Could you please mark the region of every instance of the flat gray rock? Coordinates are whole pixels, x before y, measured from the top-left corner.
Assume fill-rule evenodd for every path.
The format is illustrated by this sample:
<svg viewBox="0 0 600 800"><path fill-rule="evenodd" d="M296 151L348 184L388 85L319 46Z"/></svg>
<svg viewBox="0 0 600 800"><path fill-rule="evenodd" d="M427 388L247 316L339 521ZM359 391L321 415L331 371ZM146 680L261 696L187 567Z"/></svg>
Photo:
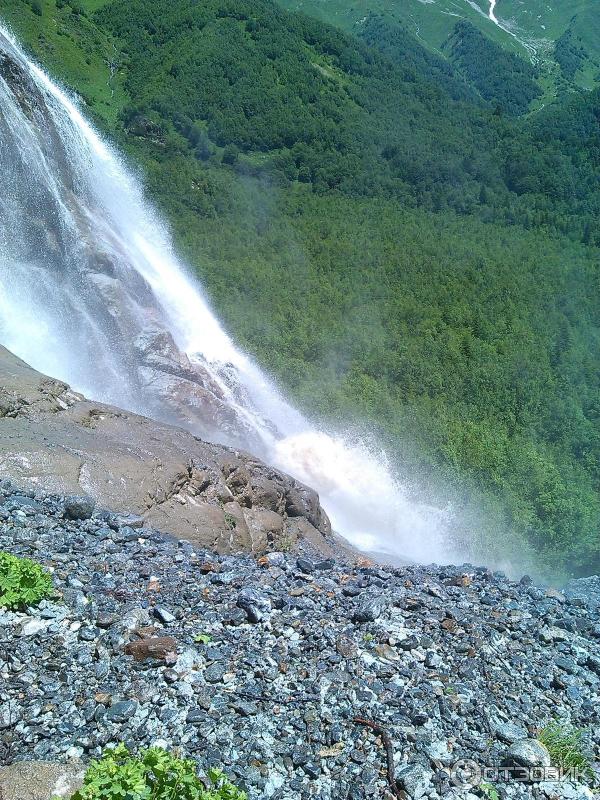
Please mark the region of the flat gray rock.
<svg viewBox="0 0 600 800"><path fill-rule="evenodd" d="M535 739L523 739L513 743L507 752L505 762L508 765L521 766L529 769L540 768L546 768L551 766L551 760L550 755L546 747L539 741Z"/></svg>
<svg viewBox="0 0 600 800"><path fill-rule="evenodd" d="M35 761L26 762L18 762L6 767L0 767L0 800L51 800L55 797L68 798L82 786L85 769L79 761L66 765Z"/></svg>

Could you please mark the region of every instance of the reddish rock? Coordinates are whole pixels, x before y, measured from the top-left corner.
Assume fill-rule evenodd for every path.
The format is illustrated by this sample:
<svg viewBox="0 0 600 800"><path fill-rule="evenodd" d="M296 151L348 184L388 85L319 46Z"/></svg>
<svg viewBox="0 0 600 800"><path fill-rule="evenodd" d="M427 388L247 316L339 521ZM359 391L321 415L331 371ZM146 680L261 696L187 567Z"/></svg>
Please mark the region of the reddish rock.
<svg viewBox="0 0 600 800"><path fill-rule="evenodd" d="M465 574L450 579L444 584L447 586L456 586L466 588L472 584L472 578Z"/></svg>
<svg viewBox="0 0 600 800"><path fill-rule="evenodd" d="M140 661L150 658L166 661L168 657L176 652L177 644L176 640L172 637L152 637L130 642L124 646L124 651L127 655L131 655L135 660Z"/></svg>

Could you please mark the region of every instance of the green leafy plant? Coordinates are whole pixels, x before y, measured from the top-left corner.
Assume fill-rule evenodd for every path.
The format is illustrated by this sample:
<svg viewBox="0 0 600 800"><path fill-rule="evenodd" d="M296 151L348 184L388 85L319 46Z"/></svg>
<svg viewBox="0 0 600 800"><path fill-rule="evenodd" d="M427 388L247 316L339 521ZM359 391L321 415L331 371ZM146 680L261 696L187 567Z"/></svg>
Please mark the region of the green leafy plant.
<svg viewBox="0 0 600 800"><path fill-rule="evenodd" d="M90 764L84 779L83 787L72 796L71 800L247 800L247 795L231 783L220 769L209 769L206 786L197 776L196 765L193 760L184 759L157 747L141 750L137 756L133 755L123 743L114 748L105 751L101 759Z"/></svg>
<svg viewBox="0 0 600 800"><path fill-rule="evenodd" d="M41 600L49 595L52 590L52 581L50 575L38 564L30 559L18 557L4 552L0 552L0 607L12 609L18 609L37 604Z"/></svg>
<svg viewBox="0 0 600 800"><path fill-rule="evenodd" d="M539 741L546 746L549 752L553 766L566 770L576 770L584 777L589 780L593 780L595 776L591 764L584 739L584 731L573 727L560 721L553 721L543 728L538 737Z"/></svg>
<svg viewBox="0 0 600 800"><path fill-rule="evenodd" d="M486 798L490 800L499 800L499 794L496 788L490 783L484 782L479 785L479 790L481 795Z"/></svg>
<svg viewBox="0 0 600 800"><path fill-rule="evenodd" d="M227 525L230 529L235 529L237 525L237 521L236 517L232 514L228 512L225 512L224 515L225 521Z"/></svg>
<svg viewBox="0 0 600 800"><path fill-rule="evenodd" d="M208 634L203 633L199 633L194 636L194 642L201 644L208 644L213 641L212 637Z"/></svg>
<svg viewBox="0 0 600 800"><path fill-rule="evenodd" d="M293 549L294 541L292 537L287 534L283 534L285 535L280 536L276 543L277 547L277 550L284 553L289 552Z"/></svg>

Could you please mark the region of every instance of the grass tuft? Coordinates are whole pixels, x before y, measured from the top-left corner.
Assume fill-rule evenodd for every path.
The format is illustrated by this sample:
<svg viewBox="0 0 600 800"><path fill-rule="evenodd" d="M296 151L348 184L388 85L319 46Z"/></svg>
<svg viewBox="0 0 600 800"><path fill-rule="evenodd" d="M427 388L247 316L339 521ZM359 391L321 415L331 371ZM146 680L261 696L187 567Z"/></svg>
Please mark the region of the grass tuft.
<svg viewBox="0 0 600 800"><path fill-rule="evenodd" d="M574 770L578 772L580 776L592 782L596 778L588 753L583 730L574 728L569 724L558 720L549 723L539 734L539 740L549 751L553 766L560 768L567 771Z"/></svg>

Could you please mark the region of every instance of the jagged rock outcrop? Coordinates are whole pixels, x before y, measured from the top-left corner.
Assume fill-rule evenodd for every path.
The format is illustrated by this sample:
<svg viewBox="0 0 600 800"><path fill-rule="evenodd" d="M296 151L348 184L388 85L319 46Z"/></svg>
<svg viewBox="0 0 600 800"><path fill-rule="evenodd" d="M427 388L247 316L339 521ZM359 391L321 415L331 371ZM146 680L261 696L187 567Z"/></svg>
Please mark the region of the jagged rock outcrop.
<svg viewBox="0 0 600 800"><path fill-rule="evenodd" d="M323 553L330 554L334 544L327 516L321 507L316 492L243 451L206 443L186 431L103 404L93 402L72 391L67 384L42 375L0 346L0 475L17 480L20 485L67 494L90 494L103 508L140 515L140 523L155 527L222 553L240 551L260 552L293 547L301 538Z"/></svg>

